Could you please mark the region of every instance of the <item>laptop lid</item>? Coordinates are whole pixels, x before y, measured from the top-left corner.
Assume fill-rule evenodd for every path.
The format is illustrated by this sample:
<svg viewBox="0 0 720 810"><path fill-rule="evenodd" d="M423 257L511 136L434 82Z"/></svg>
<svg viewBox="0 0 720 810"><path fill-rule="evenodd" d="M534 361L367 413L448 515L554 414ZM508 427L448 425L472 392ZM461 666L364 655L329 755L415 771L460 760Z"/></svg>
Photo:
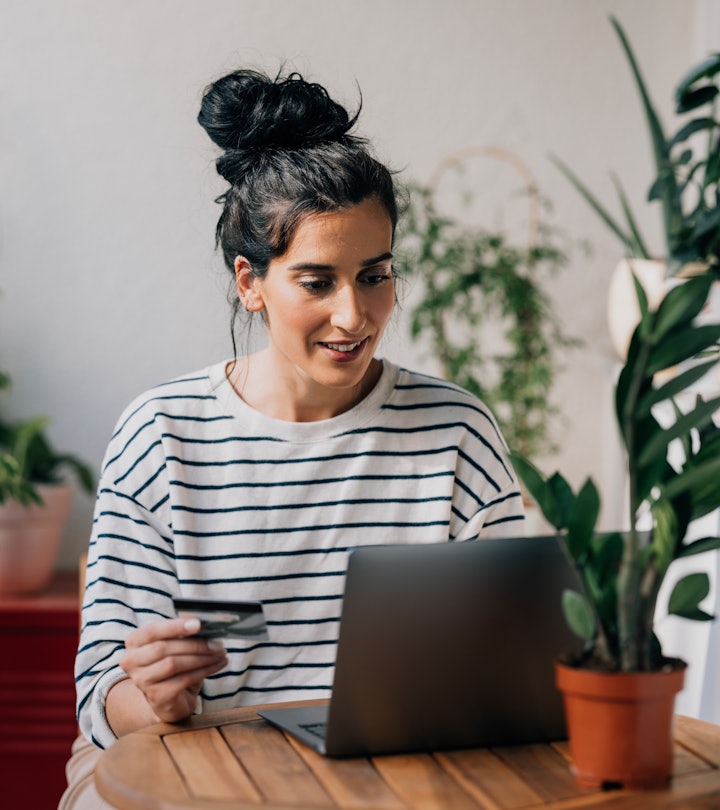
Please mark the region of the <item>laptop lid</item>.
<svg viewBox="0 0 720 810"><path fill-rule="evenodd" d="M524 537L423 545L361 547L350 554L332 695L327 716L324 744L317 739L321 734L306 711L302 719L313 734L297 734L330 757L527 743L565 737L562 700L554 685L553 659L578 643L566 627L561 609L561 591L567 587L578 588L577 578L556 537ZM277 725L284 725L281 707L262 714Z"/></svg>

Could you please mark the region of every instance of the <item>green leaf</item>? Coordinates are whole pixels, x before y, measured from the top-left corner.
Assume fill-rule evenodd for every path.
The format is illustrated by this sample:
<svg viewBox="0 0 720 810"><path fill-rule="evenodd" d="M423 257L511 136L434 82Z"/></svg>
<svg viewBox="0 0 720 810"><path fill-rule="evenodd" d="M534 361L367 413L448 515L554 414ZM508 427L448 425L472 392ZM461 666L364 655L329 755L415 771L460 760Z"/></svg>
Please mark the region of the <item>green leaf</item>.
<svg viewBox="0 0 720 810"><path fill-rule="evenodd" d="M592 193L572 171L567 165L558 158L551 154L550 158L566 177L590 206L607 226L626 247L631 255L635 255L633 251L634 247L634 241L631 235L625 232L617 222L602 205Z"/></svg>
<svg viewBox="0 0 720 810"><path fill-rule="evenodd" d="M628 39L616 18L611 17L611 22L619 38L627 58L642 100L647 126L651 140L656 171L656 176L668 175L661 191L661 201L663 221L668 255L673 255L676 241L674 234L677 222L682 220L683 215L675 178L671 170L664 131L649 94Z"/></svg>
<svg viewBox="0 0 720 810"><path fill-rule="evenodd" d="M594 561L588 562L580 568L581 577L584 586L583 595L594 609L594 614L596 621L603 626L608 626L616 620L616 604L617 598L616 587L616 579L611 579L603 584L600 580L600 572Z"/></svg>
<svg viewBox="0 0 720 810"><path fill-rule="evenodd" d="M687 460L683 467L682 476L689 475L696 469L702 470L700 476L692 479L689 491L691 502L691 519L697 519L720 508L720 487L717 482L720 477L717 461L720 457L720 429L712 422L699 430L694 437L696 445L699 439L699 445L692 448L686 455Z"/></svg>
<svg viewBox="0 0 720 810"><path fill-rule="evenodd" d="M76 476L83 490L92 495L95 488L95 482L93 473L90 467L75 456L68 454L61 454L55 457L53 467L60 467L65 466L70 468Z"/></svg>
<svg viewBox="0 0 720 810"><path fill-rule="evenodd" d="M652 350L647 366L646 373L651 375L665 369L676 365L685 360L689 359L720 340L720 324L709 324L701 326L692 326L672 334L671 339L662 342Z"/></svg>
<svg viewBox="0 0 720 810"><path fill-rule="evenodd" d="M665 159L665 146L666 140L661 123L650 98L648 91L629 42L619 22L614 16L610 20L619 38L629 63L641 96L655 156L657 166L661 168Z"/></svg>
<svg viewBox="0 0 720 810"><path fill-rule="evenodd" d="M625 364L621 369L615 389L615 411L619 425L622 431L626 418L635 418L637 402L652 385L652 376L645 373L645 368L648 349L646 341L641 334L640 324L638 324L630 339ZM647 319L653 316L646 314L642 318ZM628 400L632 394L632 403Z"/></svg>
<svg viewBox="0 0 720 810"><path fill-rule="evenodd" d="M647 296L644 288L638 279L635 273L633 271L632 276L640 312L641 323L647 318L649 309Z"/></svg>
<svg viewBox="0 0 720 810"><path fill-rule="evenodd" d="M585 556L593 538L595 526L600 508L600 498L594 482L589 477L576 496L571 501L568 512L566 545L572 558L578 561Z"/></svg>
<svg viewBox="0 0 720 810"><path fill-rule="evenodd" d="M710 589L710 582L707 573L694 573L686 576L677 582L670 596L667 613L685 618L699 620L710 620L714 617L699 609L699 603L708 596Z"/></svg>
<svg viewBox="0 0 720 810"><path fill-rule="evenodd" d="M665 177L658 177L651 185L647 195L647 202L653 202L662 198L662 193L665 182Z"/></svg>
<svg viewBox="0 0 720 810"><path fill-rule="evenodd" d="M638 402L637 411L638 417L648 414L653 406L658 403L671 398L684 391L707 374L719 361L715 358L703 363L699 363L678 374L669 381L658 388L651 388Z"/></svg>
<svg viewBox="0 0 720 810"><path fill-rule="evenodd" d="M709 156L706 165L705 175L703 180L703 184L706 188L720 179L720 154L716 151ZM716 242L717 238L717 234L715 234L712 244Z"/></svg>
<svg viewBox="0 0 720 810"><path fill-rule="evenodd" d="M687 71L678 83L675 92L676 99L680 99L690 88L694 83L703 78L708 78L713 76L720 71L720 53L716 53L707 57Z"/></svg>
<svg viewBox="0 0 720 810"><path fill-rule="evenodd" d="M11 452L17 461L21 475L26 476L28 468L32 469L32 453L33 444L41 434L48 422L47 417L37 417L22 424L16 431L14 445Z"/></svg>
<svg viewBox="0 0 720 810"><path fill-rule="evenodd" d="M720 396L707 401L702 401L691 411L678 418L675 423L668 428L655 433L643 446L638 456L637 462L641 467L649 464L659 457L665 457L667 453L667 447L672 440L686 436L692 430L700 427L704 424L710 422L714 413L720 408Z"/></svg>
<svg viewBox="0 0 720 810"><path fill-rule="evenodd" d="M663 576L673 559L678 537L678 524L674 510L670 502L664 499L653 503L652 511L655 521L655 526L652 536L651 546L656 570L660 576Z"/></svg>
<svg viewBox="0 0 720 810"><path fill-rule="evenodd" d="M648 649L650 668L649 666L650 671L656 671L662 668L663 657L662 646L655 632L652 631L648 639Z"/></svg>
<svg viewBox="0 0 720 810"><path fill-rule="evenodd" d="M592 610L587 600L580 593L570 590L564 590L562 594L562 607L567 623L571 630L575 634L585 641L590 641L595 637L596 629L596 621Z"/></svg>
<svg viewBox="0 0 720 810"><path fill-rule="evenodd" d="M0 505L8 500L13 500L25 505L42 504L42 499L39 493L32 483L26 480L23 475L17 459L9 454L0 454Z"/></svg>
<svg viewBox="0 0 720 810"><path fill-rule="evenodd" d="M637 471L637 498L640 503L650 498L653 491L660 482L669 480L675 473L674 469L669 465L666 458L659 457L651 464L641 467Z"/></svg>
<svg viewBox="0 0 720 810"><path fill-rule="evenodd" d="M633 379L633 371L637 356L637 349L639 341L636 329L628 349L628 355L627 360L620 373L615 390L615 401L616 415L619 425L622 426L628 407L628 397Z"/></svg>
<svg viewBox="0 0 720 810"><path fill-rule="evenodd" d="M643 417L635 416L632 412L628 415L633 423L634 445L628 450L633 453L633 458L636 468L642 469L645 465L640 455L641 451L651 443L659 441L658 437L662 437L667 429L663 428L652 413ZM655 455L652 460L658 457L665 461L665 453Z"/></svg>
<svg viewBox="0 0 720 810"><path fill-rule="evenodd" d="M696 488L711 485L717 486L717 482L720 475L720 457L710 459L702 464L690 466L661 485L662 497L673 498L686 491L692 492Z"/></svg>
<svg viewBox="0 0 720 810"><path fill-rule="evenodd" d="M688 324L700 313L707 301L713 279L710 274L706 273L681 283L669 291L662 300L658 308L652 333L652 342L657 343L666 335L680 326Z"/></svg>
<svg viewBox="0 0 720 810"><path fill-rule="evenodd" d="M677 521L676 542L674 552L675 557L687 533L689 526L693 519L693 505L694 491L692 497L689 492L685 492L677 496L671 500L672 505ZM670 476L675 474L673 468L670 466Z"/></svg>
<svg viewBox="0 0 720 810"><path fill-rule="evenodd" d="M647 335L654 314L645 311L640 322L633 333L628 348L626 360L618 379L615 391L615 399L616 413L619 425L623 431L627 418L635 419L637 411L637 403L652 386L652 376L646 372L647 357L649 350ZM641 307L644 300L646 305L646 299L639 300Z"/></svg>
<svg viewBox="0 0 720 810"><path fill-rule="evenodd" d="M510 459L516 474L538 506L548 522L558 530L563 529L565 524L561 524L561 512L554 494L541 473L531 462L518 453L510 452Z"/></svg>
<svg viewBox="0 0 720 810"><path fill-rule="evenodd" d="M716 122L711 118L706 117L692 120L678 131L668 144L668 148L672 149L676 145L686 140L698 131L715 128Z"/></svg>
<svg viewBox="0 0 720 810"><path fill-rule="evenodd" d="M693 454L693 436L690 430L679 435L678 440L682 448L683 458L687 460L691 458ZM676 422L684 416L683 412L678 405L675 399L670 400ZM698 428L703 431L707 425L708 426L712 424L712 420L709 420ZM662 480L669 480L667 477Z"/></svg>
<svg viewBox="0 0 720 810"><path fill-rule="evenodd" d="M712 103L718 94L718 89L712 85L705 85L694 90L685 92L677 101L676 108L676 112L680 114L688 112L706 104Z"/></svg>
<svg viewBox="0 0 720 810"><path fill-rule="evenodd" d="M611 178L616 189L625 217L629 230L633 245L631 251L631 255L639 258L650 259L651 255L646 246L624 190L618 178L613 174Z"/></svg>
<svg viewBox="0 0 720 810"><path fill-rule="evenodd" d="M605 589L608 584L616 581L624 549L623 537L618 531L609 533L597 533L592 540L592 550L594 566L597 572L597 579L600 588Z"/></svg>
<svg viewBox="0 0 720 810"><path fill-rule="evenodd" d="M707 479L702 483L697 484L690 490L692 497L692 519L696 520L701 518L720 509L720 488Z"/></svg>
<svg viewBox="0 0 720 810"><path fill-rule="evenodd" d="M708 211L704 211L697 217L692 234L693 238L698 239L706 234L711 233L715 234L720 224L720 210L715 209Z"/></svg>
<svg viewBox="0 0 720 810"><path fill-rule="evenodd" d="M681 546L676 556L678 557L685 557L706 552L720 549L720 537L706 537Z"/></svg>
<svg viewBox="0 0 720 810"><path fill-rule="evenodd" d="M559 472L555 472L547 481L548 486L554 498L559 510L560 515L561 529L567 526L568 517L575 497L571 488L567 481Z"/></svg>

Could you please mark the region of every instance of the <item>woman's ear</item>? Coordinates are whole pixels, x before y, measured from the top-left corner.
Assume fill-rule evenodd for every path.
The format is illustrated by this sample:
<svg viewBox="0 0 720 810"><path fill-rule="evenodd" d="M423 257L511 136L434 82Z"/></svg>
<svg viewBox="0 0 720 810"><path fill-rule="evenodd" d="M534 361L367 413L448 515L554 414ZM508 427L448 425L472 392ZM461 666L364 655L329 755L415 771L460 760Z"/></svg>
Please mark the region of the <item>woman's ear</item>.
<svg viewBox="0 0 720 810"><path fill-rule="evenodd" d="M241 303L246 311L253 312L261 311L264 307L264 303L258 282L259 280L253 273L251 264L244 256L237 256L234 261L235 276L237 292Z"/></svg>

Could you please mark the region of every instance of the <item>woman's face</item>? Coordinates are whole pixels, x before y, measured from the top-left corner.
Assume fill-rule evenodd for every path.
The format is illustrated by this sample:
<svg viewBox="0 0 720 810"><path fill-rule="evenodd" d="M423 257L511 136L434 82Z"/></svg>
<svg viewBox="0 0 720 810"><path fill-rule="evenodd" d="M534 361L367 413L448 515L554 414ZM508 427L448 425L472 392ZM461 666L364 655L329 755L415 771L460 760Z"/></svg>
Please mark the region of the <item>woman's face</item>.
<svg viewBox="0 0 720 810"><path fill-rule="evenodd" d="M239 293L249 309L262 310L269 334L268 359L276 377L292 395L335 399L341 407L349 407L374 384L377 370L371 366L375 351L394 308L395 296L391 251L392 225L385 208L377 200L369 199L347 210L311 215L301 221L285 254L271 261L266 276L261 280L237 269Z"/></svg>

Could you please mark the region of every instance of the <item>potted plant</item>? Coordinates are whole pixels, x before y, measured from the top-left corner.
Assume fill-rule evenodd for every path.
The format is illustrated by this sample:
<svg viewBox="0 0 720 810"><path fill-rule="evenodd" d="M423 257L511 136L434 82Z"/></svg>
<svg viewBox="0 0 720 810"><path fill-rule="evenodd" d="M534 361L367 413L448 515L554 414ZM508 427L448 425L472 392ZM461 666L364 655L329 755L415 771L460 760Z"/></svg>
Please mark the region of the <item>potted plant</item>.
<svg viewBox="0 0 720 810"><path fill-rule="evenodd" d="M672 763L672 719L675 693L682 687L685 662L665 658L653 628L658 594L665 575L674 560L720 548L720 538L708 537L690 542L686 538L690 522L720 507L720 429L712 420L720 405L720 396L704 402L699 396L689 409L676 404L691 394L692 386L717 364L720 326L697 321L713 282L709 273L694 277L668 291L657 310L650 308L642 285L634 280L640 314L615 391L615 415L624 446L629 510L626 531L600 534L595 530L601 497L590 478L576 493L559 472L547 477L520 454L512 454L516 471L552 526L556 528L582 583L581 591L563 593L563 608L570 628L586 642L581 657L557 662L557 683L564 693L573 768L579 781L591 784L620 784L629 787L655 787L668 781ZM668 612L688 619L704 621L712 619L700 605L709 592L709 576L699 571L680 578L669 597ZM684 458L680 464L667 461L670 442L682 444ZM656 419L658 405L675 413L674 423L663 425ZM671 366L682 369L672 377L659 375Z"/></svg>
<svg viewBox="0 0 720 810"><path fill-rule="evenodd" d="M38 590L45 586L52 575L62 535L63 527L69 513L73 489L62 481L65 469L72 470L83 488L90 493L94 488L93 475L89 467L73 455L56 452L44 433L48 421L43 416L23 421L10 421L0 417L0 593L16 593ZM0 372L0 389L7 389L10 381L8 375Z"/></svg>
<svg viewBox="0 0 720 810"><path fill-rule="evenodd" d="M623 304L627 301L635 302L631 272L642 280L652 306L657 305L669 287L668 276L682 277L708 271L717 277L720 270L720 122L715 113L718 91L717 78L720 73L720 53L713 54L690 69L679 82L674 93L675 110L680 118L677 130L671 135L666 134L628 39L618 20L611 16L611 22L626 56L641 99L654 159L655 177L648 191L648 200L660 203L665 244L660 258L651 251L641 232L620 181L613 176L625 222L619 222L566 164L557 157L552 157L555 163L621 242L626 258L617 268L611 283L608 311L609 326L616 350L623 357L638 316L636 308L626 315Z"/></svg>
<svg viewBox="0 0 720 810"><path fill-rule="evenodd" d="M549 420L559 412L548 399L555 378L558 349L576 344L562 332L542 283L565 266L569 258L556 233L543 223L536 223L527 244L516 245L505 232L461 223L457 218L439 213L434 200L434 182L427 185L408 184L409 203L398 239L397 262L405 275L414 279L414 289L421 296L410 312L411 339L427 338L443 377L479 396L494 413L509 444L531 458L555 449L549 435ZM459 160L468 153L464 150L457 154Z"/></svg>

